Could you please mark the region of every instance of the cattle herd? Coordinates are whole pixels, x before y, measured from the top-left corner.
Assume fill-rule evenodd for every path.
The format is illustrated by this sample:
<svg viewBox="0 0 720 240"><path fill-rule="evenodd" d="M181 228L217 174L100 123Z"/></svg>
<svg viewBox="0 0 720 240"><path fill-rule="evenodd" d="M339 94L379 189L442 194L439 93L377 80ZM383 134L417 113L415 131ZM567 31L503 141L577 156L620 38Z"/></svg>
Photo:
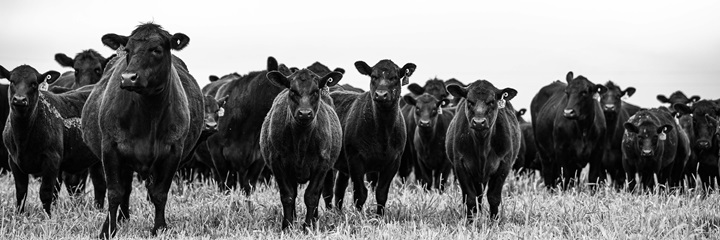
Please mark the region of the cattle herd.
<svg viewBox="0 0 720 240"><path fill-rule="evenodd" d="M354 63L356 70L369 78L369 92L340 83L345 69L331 69L317 62L306 68L288 67L269 56L265 70L209 78L211 82L201 89L183 61L171 53L187 47L190 38L182 33L170 34L154 23L139 25L129 36L106 34L100 40L117 53L106 58L92 50L81 51L74 59L59 53L54 58L61 66L75 69L63 74L52 70L42 73L25 64L9 71L0 65L0 78L8 78L10 85L0 85L5 96L0 106L5 122L0 167L14 176L18 211L23 212L30 175L41 178L39 197L48 216L62 183L71 195L84 192L88 175L94 185L95 205L103 209L106 197L109 211L99 236L105 239L115 234L118 221L129 218L129 201L134 177L143 180L156 213L152 233L166 227L165 212L167 196L174 178L186 179L205 178L215 180L221 192L239 187L249 196L258 182L276 181L283 208L283 230L294 223L298 185L307 183L304 198L307 210L304 226L311 227L317 222L321 195L327 209L342 210L345 191L351 181L354 207L362 210L368 195L366 179L376 195L376 214L383 216L394 177L407 182L411 173L425 189L443 191L452 172L459 185L469 221L478 215L483 195L487 195L491 217L497 217L503 186L511 170L521 174L540 173L547 189L566 189L578 183L581 170L589 165L589 183L607 182L620 190L657 188L682 192L688 188L713 189L718 177L720 100L707 100L677 92L656 97L666 106L645 109L623 101L635 93L635 87L621 88L615 83L597 84L582 76L568 72L565 81L552 82L538 91L530 104L530 123L521 116L528 110L514 108L511 100L518 94L517 90L481 79L466 85L457 80L429 79L424 86L408 84L409 95L401 96L401 90L417 67L411 62L401 66L386 58L371 66L362 60Z"/></svg>

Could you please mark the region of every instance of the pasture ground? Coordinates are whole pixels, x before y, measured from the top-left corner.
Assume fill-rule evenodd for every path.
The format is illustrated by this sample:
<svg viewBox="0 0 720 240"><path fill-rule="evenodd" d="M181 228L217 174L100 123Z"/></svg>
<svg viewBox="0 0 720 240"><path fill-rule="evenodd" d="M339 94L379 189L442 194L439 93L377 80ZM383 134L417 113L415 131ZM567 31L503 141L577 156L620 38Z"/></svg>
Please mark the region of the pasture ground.
<svg viewBox="0 0 720 240"><path fill-rule="evenodd" d="M379 218L373 215L374 194L370 193L365 211L359 212L349 207L351 196L349 187L344 213L328 212L321 205L319 227L306 233L299 229L280 231L282 209L274 182L269 186L261 185L251 197L246 198L239 190L228 194L219 193L212 182L197 182L190 184L173 184L166 212L170 228L158 235L157 239L357 239L622 239L720 239L720 195L713 193L706 196L693 192L685 194L636 194L616 191L606 185L593 194L584 186L560 193L549 193L540 182L539 177L509 177L505 187L499 221L488 219L487 202L483 202L483 214L471 225L464 218L464 206L460 201L461 194L458 186L453 184L442 194L420 190L415 184L402 184L396 180L392 187L387 207L387 215ZM38 195L39 180L31 181L25 214L17 214L15 210L15 192L12 176L7 174L0 177L0 239L84 239L96 237L107 210L93 208L91 187L78 199L69 198L63 187L59 200L53 209L53 218L49 218L43 213ZM131 200L131 218L119 226L118 237L122 239L138 239L151 238L150 233L154 211L151 203L146 200L145 186L135 180ZM297 198L298 226L304 217L305 209L301 196Z"/></svg>

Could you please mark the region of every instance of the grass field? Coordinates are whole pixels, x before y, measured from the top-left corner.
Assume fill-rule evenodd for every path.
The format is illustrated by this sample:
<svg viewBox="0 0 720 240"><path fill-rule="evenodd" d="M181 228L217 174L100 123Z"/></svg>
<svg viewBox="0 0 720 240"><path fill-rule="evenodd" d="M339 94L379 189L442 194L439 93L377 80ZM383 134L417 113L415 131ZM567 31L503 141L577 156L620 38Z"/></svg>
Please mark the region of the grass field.
<svg viewBox="0 0 720 240"><path fill-rule="evenodd" d="M247 198L239 191L226 194L219 193L211 182L173 185L166 210L170 228L158 235L158 239L220 239L231 238L298 239L324 238L335 239L584 239L715 239L720 237L720 197L716 192L704 197L699 193L677 194L635 194L615 191L609 187L603 187L592 196L585 186L560 193L549 193L539 181L524 177L517 179L511 176L505 186L499 220L488 220L487 201L483 206L483 214L471 225L464 218L464 206L460 201L461 194L458 185L451 185L444 194L423 191L413 184L402 184L398 181L392 186L387 208L387 216L374 217L374 196L371 192L365 211L359 212L349 208L351 193L346 194L346 204L344 213L328 212L321 206L318 228L306 233L299 229L280 231L282 207L274 184L267 186L261 185L251 197ZM94 238L106 214L106 209L93 209L91 187L82 198L73 199L63 190L53 210L53 218L49 219L43 212L38 196L39 181L31 181L25 214L16 214L13 178L8 174L0 177L0 239L67 239ZM131 198L131 218L119 226L118 238L136 239L151 238L150 231L154 211L151 203L145 199L146 193L144 186L136 181ZM298 200L298 224L303 220L305 209L300 196Z"/></svg>

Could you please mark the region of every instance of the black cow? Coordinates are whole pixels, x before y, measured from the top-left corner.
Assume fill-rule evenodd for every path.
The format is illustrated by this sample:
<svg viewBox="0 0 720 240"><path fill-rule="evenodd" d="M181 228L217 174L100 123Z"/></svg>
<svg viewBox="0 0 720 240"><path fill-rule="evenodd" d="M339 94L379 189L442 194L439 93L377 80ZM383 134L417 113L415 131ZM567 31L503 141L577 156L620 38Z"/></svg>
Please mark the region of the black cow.
<svg viewBox="0 0 720 240"><path fill-rule="evenodd" d="M414 146L414 139L415 129L417 125L415 121L415 113L417 109L415 105L407 105L405 101L400 101L401 112L405 121L407 138L404 150L402 156L398 174L404 182L417 164L417 155ZM427 80L423 87L415 83L408 85L407 89L411 92L403 97L405 98L413 98L426 93L443 102L443 106L447 105L450 101L442 101L450 95L445 88L445 85L443 81L436 78ZM374 179L369 179L373 182L374 182Z"/></svg>
<svg viewBox="0 0 720 240"><path fill-rule="evenodd" d="M342 129L338 118L333 108L327 87L335 85L342 77L342 73L335 71L321 77L307 69L301 69L287 76L277 71L272 71L267 74L272 83L281 88L285 88L275 99L272 107L264 121L261 129L260 144L263 157L265 161L272 169L279 189L283 208L283 217L282 228L284 229L294 222L295 216L295 204L298 184L308 183L304 197L307 210L305 221L306 227L314 224L318 217L318 205L326 175L331 172L333 166L337 160L342 146Z"/></svg>
<svg viewBox="0 0 720 240"><path fill-rule="evenodd" d="M543 177L547 188L554 188L561 172L563 173L562 189L567 189L571 179L579 179L580 171L590 162L590 171L589 178L591 182L595 182L600 178L601 172L600 163L602 159L605 141L606 126L605 118L599 103L595 98L595 94L603 94L607 90L605 86L593 83L583 76L574 77L573 73L569 72L566 77L567 84L557 81L541 89L531 102L531 111L533 128L536 138L536 143L541 160Z"/></svg>
<svg viewBox="0 0 720 240"><path fill-rule="evenodd" d="M684 105L691 106L696 102L700 100L700 96L694 95L689 98L681 91L675 91L668 97L661 94L657 95L657 99L662 103L666 103L669 104L670 109L664 108L664 106L659 109L667 109L667 111L672 113L678 120L680 127L685 131L689 138L691 142L695 140L692 117L688 114L683 115L677 113L673 106L676 104L680 104ZM691 170L690 167L686 169Z"/></svg>
<svg viewBox="0 0 720 240"><path fill-rule="evenodd" d="M408 96L404 96L404 100L409 106L413 106L415 110L411 113L415 123L412 144L415 151L408 154L415 154L416 161L414 165L416 177L427 190L434 188L443 191L452 168L452 164L447 157L445 146L445 140L448 127L454 115L451 111L443 111L442 106L447 104L449 100L444 98L438 99L432 95L425 93L415 98Z"/></svg>
<svg viewBox="0 0 720 240"><path fill-rule="evenodd" d="M499 89L486 80L477 80L465 88L458 85L450 85L447 89L454 97L463 99L458 106L457 112L449 126L446 138L446 146L448 157L453 163L455 175L459 182L463 197L462 201L467 205L466 215L469 220L480 211L476 203L482 203L482 197L487 186L487 199L490 206L490 216L496 219L501 201L503 184L519 153L521 138L520 127L515 115L515 110L509 101L516 96L517 91L511 88Z"/></svg>
<svg viewBox="0 0 720 240"><path fill-rule="evenodd" d="M528 122L522 117L527 111L527 109L523 108L516 112L516 117L519 123L522 134L523 139L522 139L518 156L513 166L513 170L519 175L517 176L527 173L532 173L533 170L540 170L540 163L538 158L537 160L537 149L535 145L535 139L533 131L532 124Z"/></svg>
<svg viewBox="0 0 720 240"><path fill-rule="evenodd" d="M678 186L683 176L683 172L691 152L687 135L679 127L670 113L658 109L640 110L623 124L625 130L622 139L622 164L627 175L631 179L629 189L634 189L636 183L634 175L639 174L644 187L651 188L655 186L655 180L661 184L666 184L670 187ZM611 89L607 91L615 91Z"/></svg>
<svg viewBox="0 0 720 240"><path fill-rule="evenodd" d="M399 110L400 90L401 86L408 83L408 79L415 70L416 66L412 63L407 63L401 68L390 60L385 59L380 61L373 67L362 61L355 62L355 66L360 73L370 77L370 91L363 93L359 93L344 91L332 92L331 96L343 128L343 145L342 152L334 167L338 170L337 180L335 186L335 202L338 209L342 209L342 205L349 178L352 178L354 189L354 202L357 209L361 210L367 198L367 190L365 186L364 174L374 172L379 172L376 190L377 214L382 215L387 200L390 184L400 165L400 159L406 140L405 122Z"/></svg>
<svg viewBox="0 0 720 240"><path fill-rule="evenodd" d="M720 134L717 129L717 120L720 113L720 106L715 101L709 100L701 100L689 106L682 104L674 104L673 107L681 116L691 116L692 127L689 131L689 135L694 136L690 139L692 150L692 157L687 166L688 174L692 175L697 174L702 182L705 189L712 187L713 189L716 181L718 181L720 176L718 167L718 163L720 148Z"/></svg>
<svg viewBox="0 0 720 240"><path fill-rule="evenodd" d="M604 154L602 160L602 167L604 171L600 177L605 176L605 172L610 175L617 188L622 188L624 185L627 171L623 169L623 164L622 143L625 130L623 125L632 115L630 114L631 110L627 110L632 106L624 102L623 98L632 96L636 90L634 87L629 87L624 90L611 81L608 81L605 85L607 91L600 95L600 101L606 121L606 133Z"/></svg>
<svg viewBox="0 0 720 240"><path fill-rule="evenodd" d="M218 118L224 114L224 110L223 107L226 101L227 96L220 99L216 99L212 96L206 94L204 97L204 127L194 149L192 157L186 162L182 164L179 172L182 179L188 182L192 182L196 175L201 180L206 179L211 176L211 172L214 170L213 164L206 142L208 138L217 132L217 128Z"/></svg>
<svg viewBox="0 0 720 240"><path fill-rule="evenodd" d="M58 80L51 84L49 90L53 91L55 87L74 89L87 85L97 83L100 79L107 64L115 55L108 58L105 58L100 54L94 50L88 49L77 54L74 59L67 56L66 54L62 53L55 54L55 59L62 67L70 67L74 69L74 72L69 72L62 75Z"/></svg>
<svg viewBox="0 0 720 240"><path fill-rule="evenodd" d="M113 34L107 34L102 37L103 44L119 52L117 60L110 62L103 76L88 99L82 113L83 139L97 156L101 156L108 184L109 213L101 229L100 238L108 238L116 232L116 221L129 218L129 201L132 188L133 172L137 172L140 177L145 180L149 198L155 208L155 217L152 233L156 234L159 229L166 228L165 210L168 192L171 186L173 177L183 159L187 159L200 136L203 126L203 96L197 83L182 60L172 54L170 50L181 50L189 44L189 37L182 33L171 34L154 23L145 23L134 29L129 37ZM118 207L120 207L120 219L118 219Z"/></svg>
<svg viewBox="0 0 720 240"><path fill-rule="evenodd" d="M9 114L10 109L8 99L8 91L9 85L5 84L0 84L0 119L6 119ZM0 144L0 174L10 171L10 167L8 157L8 153L6 148L4 144ZM6 121L1 121L2 129L6 128L5 127Z"/></svg>
<svg viewBox="0 0 720 240"><path fill-rule="evenodd" d="M212 75L209 77L210 81L210 83L206 85L202 88L202 92L206 95L210 96L215 97L219 89L224 85L229 82L233 81L242 77L242 76L236 73L231 73L219 78L216 76Z"/></svg>
<svg viewBox="0 0 720 240"><path fill-rule="evenodd" d="M10 165L15 181L18 212L23 212L28 188L28 174L42 178L40 190L40 199L47 214L51 215L51 205L56 199L60 184L58 180L61 171L77 174L83 172L92 166L92 177L95 188L95 203L98 208L102 208L104 202L105 184L100 161L81 140L80 118L81 110L92 89L91 87L59 95L39 90L38 86L45 81L51 82L57 79L60 74L55 71L49 71L43 74L38 73L35 69L27 65L23 65L16 68L11 72L0 66L0 77L9 79L11 85L8 92L11 109L3 133L3 140L11 158ZM67 186L69 191L72 186Z"/></svg>
<svg viewBox="0 0 720 240"><path fill-rule="evenodd" d="M255 71L242 76L223 85L216 93L216 98L228 96L224 108L224 116L220 117L218 121L217 133L207 139L207 144L212 158L216 180L221 190L226 191L236 187L238 180L245 194L249 195L260 177L265 165L262 159L259 143L261 126L267 113L272 106L272 101L282 89L272 84L266 77L267 72L281 68L273 57L269 57L267 61L267 71Z"/></svg>

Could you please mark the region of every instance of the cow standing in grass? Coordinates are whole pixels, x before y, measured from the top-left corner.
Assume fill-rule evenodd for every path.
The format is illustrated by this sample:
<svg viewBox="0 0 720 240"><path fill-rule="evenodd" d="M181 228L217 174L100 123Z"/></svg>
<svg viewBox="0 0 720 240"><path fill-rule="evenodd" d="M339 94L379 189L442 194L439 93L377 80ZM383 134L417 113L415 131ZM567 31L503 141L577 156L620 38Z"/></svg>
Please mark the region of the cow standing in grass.
<svg viewBox="0 0 720 240"><path fill-rule="evenodd" d="M606 125L605 118L599 103L596 99L596 94L603 94L606 90L605 86L593 83L583 76L574 77L573 73L569 72L566 76L567 84L557 81L541 89L532 100L531 107L532 123L536 138L536 143L541 160L543 177L547 188L554 188L562 172L562 189L568 189L571 179L579 180L580 172L586 165L590 164L589 180L593 183L597 182L602 172L601 163L605 143Z"/></svg>
<svg viewBox="0 0 720 240"><path fill-rule="evenodd" d="M426 93L416 97L404 96L404 100L408 105L414 107L411 116L416 124L414 128L412 144L415 151L407 154L414 154L416 161L414 164L415 176L427 190L434 188L444 191L446 183L452 169L452 165L447 156L445 146L445 140L447 131L454 114L448 111L443 111L442 107L450 102L447 98L438 99L432 95Z"/></svg>
<svg viewBox="0 0 720 240"><path fill-rule="evenodd" d="M655 185L655 180L661 184L668 184L668 187L677 187L682 179L685 166L690 156L690 149L688 137L675 121L671 114L666 111L655 109L643 110L638 112L623 123L624 132L621 143L622 159L622 164L627 175L630 179L630 189L634 189L636 183L634 175L639 174L641 181L646 188L652 189Z"/></svg>
<svg viewBox="0 0 720 240"><path fill-rule="evenodd" d="M267 78L278 87L285 88L275 99L271 109L263 122L260 139L260 145L263 157L267 165L271 167L277 183L283 208L283 217L282 228L284 229L294 222L295 216L295 206L298 184L308 183L305 193L304 200L307 210L305 221L306 227L314 224L318 217L318 205L326 175L331 172L333 166L337 160L342 146L342 129L338 118L333 108L327 87L335 85L343 77L341 72L332 72L322 77L307 69L301 69L287 76L277 71L272 71L267 74Z"/></svg>
<svg viewBox="0 0 720 240"><path fill-rule="evenodd" d="M105 193L105 181L102 171L102 167L99 160L82 141L82 135L80 127L80 119L81 111L92 89L91 87L57 95L39 89L39 85L46 81L51 82L57 79L60 74L55 71L49 71L43 74L38 73L33 67L23 65L16 68L11 72L0 66L0 78L7 78L11 84L8 92L11 109L3 133L3 140L11 158L10 165L15 181L18 212L23 212L28 188L28 174L41 177L40 198L44 209L50 216L52 203L56 200L60 185L58 179L62 171L74 174L86 171L89 167L94 166L91 176L94 184L96 206L102 209Z"/></svg>
<svg viewBox="0 0 720 240"><path fill-rule="evenodd" d="M376 214L383 215L391 182L398 170L400 163L400 158L406 141L405 122L399 110L400 87L408 83L408 79L415 70L415 64L407 63L401 68L388 59L380 61L372 67L362 61L356 61L355 66L360 73L370 77L370 91L363 93L359 93L344 91L332 92L331 96L343 129L343 146L341 155L335 165L338 172L335 188L335 202L338 209L342 209L342 205L349 178L352 178L354 193L354 206L361 211L367 198L367 190L364 179L366 173L379 172L376 190L377 209Z"/></svg>
<svg viewBox="0 0 720 240"><path fill-rule="evenodd" d="M479 80L464 88L458 85L448 85L448 90L454 97L462 99L448 129L445 143L448 156L454 167L454 171L462 191L462 200L466 205L466 217L470 219L480 211L476 203L482 203L482 197L487 187L487 199L490 206L490 216L496 219L501 201L503 185L519 153L521 137L520 127L515 115L515 110L509 101L516 96L517 91L511 88L499 89L486 80Z"/></svg>
<svg viewBox="0 0 720 240"><path fill-rule="evenodd" d="M633 106L623 101L623 98L632 96L636 90L634 87L629 87L624 90L610 80L605 85L607 91L600 95L600 102L606 122L606 135L604 147L605 147L602 163L603 172L599 175L601 180L605 178L605 171L611 177L617 188L621 188L625 185L626 173L627 171L623 169L623 165L622 143L625 130L623 124L635 113L628 109Z"/></svg>
<svg viewBox="0 0 720 240"><path fill-rule="evenodd" d="M697 174L705 189L711 188L715 188L715 183L720 180L719 158L720 148L720 133L718 133L717 125L716 121L720 115L720 105L716 102L712 100L701 100L689 106L685 104L674 104L673 107L681 116L690 116L693 128L688 130L693 137L689 139L692 147L692 157L687 166L688 172L691 176Z"/></svg>
<svg viewBox="0 0 720 240"><path fill-rule="evenodd" d="M102 37L102 42L113 49L122 49L115 61L111 61L110 65L88 99L82 113L83 139L97 156L101 157L108 183L108 193L109 213L101 229L100 238L109 238L116 233L117 221L129 218L129 203L134 171L145 181L149 199L154 204L155 216L152 233L156 234L159 229L167 227L165 212L167 197L173 178L182 160L188 158L200 135L203 125L203 96L197 83L181 59L172 54L170 50L182 50L189 44L189 37L181 33L171 34L152 22L137 27L129 37L113 34L107 34ZM121 213L118 220L118 207Z"/></svg>
<svg viewBox="0 0 720 240"><path fill-rule="evenodd" d="M513 169L518 175L525 173L532 173L536 170L540 170L540 163L537 157L537 149L535 143L535 138L532 127L532 123L528 122L522 117L527 111L524 107L516 112L516 117L519 123L523 138L521 142L520 151L518 157L516 161L513 165Z"/></svg>

